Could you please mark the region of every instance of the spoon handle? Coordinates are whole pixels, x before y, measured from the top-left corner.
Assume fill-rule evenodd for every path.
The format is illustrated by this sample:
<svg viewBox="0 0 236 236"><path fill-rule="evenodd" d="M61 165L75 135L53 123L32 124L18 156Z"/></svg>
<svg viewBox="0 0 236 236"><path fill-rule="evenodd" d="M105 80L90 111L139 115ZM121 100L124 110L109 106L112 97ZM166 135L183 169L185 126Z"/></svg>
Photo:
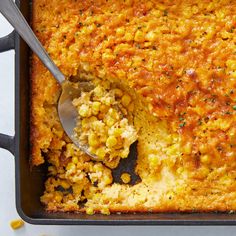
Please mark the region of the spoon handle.
<svg viewBox="0 0 236 236"><path fill-rule="evenodd" d="M15 29L24 40L39 58L57 80L60 84L61 83L65 80L65 77L52 60L47 53L42 45L37 38L25 19L16 5L12 0L0 0L0 11L3 15Z"/></svg>

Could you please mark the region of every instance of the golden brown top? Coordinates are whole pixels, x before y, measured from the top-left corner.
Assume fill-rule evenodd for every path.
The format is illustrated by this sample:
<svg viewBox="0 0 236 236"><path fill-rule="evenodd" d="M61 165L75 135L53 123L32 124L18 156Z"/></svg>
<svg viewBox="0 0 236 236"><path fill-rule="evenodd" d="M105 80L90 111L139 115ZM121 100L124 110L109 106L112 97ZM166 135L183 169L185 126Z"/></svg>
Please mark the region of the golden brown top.
<svg viewBox="0 0 236 236"><path fill-rule="evenodd" d="M114 77L127 81L131 87L148 99L152 105L150 109L159 117L168 121L173 130L177 130L181 135L183 144L189 148L184 154L190 161L194 160L195 167L199 165L200 155L205 154L210 156L211 165L221 165L235 159L235 144L236 130L235 126L236 110L235 92L236 80L236 36L235 32L236 18L234 14L236 7L236 3L228 0L216 1L190 1L186 0L172 1L135 1L131 0L121 1L62 1L58 4L54 4L55 0L49 1L44 0L38 4L45 10L40 12L42 23L37 25L36 31L44 35L44 42L50 54L66 75L75 75L78 71L87 71L100 77ZM47 13L50 9L51 16L48 20ZM64 12L69 11L69 15ZM53 41L49 40L53 37Z"/></svg>

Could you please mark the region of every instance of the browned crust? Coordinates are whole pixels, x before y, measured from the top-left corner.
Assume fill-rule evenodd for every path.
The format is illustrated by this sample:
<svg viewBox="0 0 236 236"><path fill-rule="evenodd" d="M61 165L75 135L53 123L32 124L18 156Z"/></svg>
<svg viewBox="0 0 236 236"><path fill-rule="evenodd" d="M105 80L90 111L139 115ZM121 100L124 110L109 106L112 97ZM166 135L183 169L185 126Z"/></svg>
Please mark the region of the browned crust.
<svg viewBox="0 0 236 236"><path fill-rule="evenodd" d="M42 116L39 115L38 109L43 108L44 103L53 103L49 100L54 100L60 90L59 86L56 81L43 65L36 55L33 53L30 63L31 67L30 74L30 81L31 85L30 96L30 143L31 155L30 162L31 166L37 166L45 162L43 155L41 150L42 148L40 143L45 139L50 143L50 138L51 140L50 134L43 132L42 126L44 121ZM36 30L37 25L40 20L37 9L38 9L41 1L35 1L32 7L32 27L42 44L46 47L46 42L49 37L42 34ZM50 93L53 98L48 98L44 97L45 89L48 85L50 83Z"/></svg>
<svg viewBox="0 0 236 236"><path fill-rule="evenodd" d="M31 66L30 75L30 87L31 85L30 94L30 151L31 155L30 162L31 167L35 165L39 165L43 163L44 163L44 159L41 154L39 146L37 143L37 139L38 135L37 131L35 113L34 114L35 108L35 99L38 97L37 90L36 74L40 71L40 67L39 62L35 55L32 55L30 62L30 68ZM32 16L31 14L32 20L31 24L34 31L37 19L36 3L32 4ZM40 34L35 33L40 40Z"/></svg>
<svg viewBox="0 0 236 236"><path fill-rule="evenodd" d="M133 213L137 212L144 213L148 212L153 213L176 213L180 212L184 213L203 212L201 213L214 212L224 212L231 213L235 211L236 207L235 202L230 193L224 196L220 197L212 196L214 197L204 196L192 196L188 195L175 198L171 201L163 201L160 205L153 207L146 207L142 205L134 206L126 206L117 204L117 206L112 205L108 205L109 211L112 213L117 213L121 212L124 213L128 213L132 212ZM46 207L47 212L72 212L70 211L81 213L85 212L87 210L84 208L79 209L71 206L69 207L61 207L53 206L52 208ZM101 212L101 207L94 207L93 209L95 213Z"/></svg>

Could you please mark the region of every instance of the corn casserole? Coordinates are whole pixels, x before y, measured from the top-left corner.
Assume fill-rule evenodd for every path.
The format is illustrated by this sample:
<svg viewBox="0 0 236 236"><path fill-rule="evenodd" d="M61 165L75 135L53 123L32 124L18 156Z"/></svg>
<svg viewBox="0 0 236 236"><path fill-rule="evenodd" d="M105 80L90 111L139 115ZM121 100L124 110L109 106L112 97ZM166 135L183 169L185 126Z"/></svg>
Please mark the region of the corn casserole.
<svg viewBox="0 0 236 236"><path fill-rule="evenodd" d="M97 100L87 94L73 102L82 117L81 125L89 125L98 120L111 127L125 119L124 130L117 135L107 127L104 140L98 130L89 130L85 139L94 153L100 156L99 160L94 160L75 146L66 135L61 126L57 113L57 100L60 93L60 87L50 73L43 66L36 56L32 56L31 81L31 165L36 166L48 163L48 177L45 183L45 190L40 200L48 211L66 211L109 214L113 212L196 212L222 211L233 212L236 208L236 17L236 1L227 0L91 0L33 0L32 26L36 34L56 64L65 75L76 83L80 80L89 80L105 91ZM111 170L116 167L122 158L128 158L128 147L137 139L137 163L134 171L140 176L140 181L133 185L129 184L131 176L127 173L121 175L123 183L114 183ZM100 115L100 106L104 104L108 106ZM109 105L102 99L109 96ZM129 135L125 136L120 135L130 129ZM111 123L104 118L108 112ZM115 92L118 98L114 100ZM94 109L93 114L88 109ZM118 115L121 109L123 115Z"/></svg>

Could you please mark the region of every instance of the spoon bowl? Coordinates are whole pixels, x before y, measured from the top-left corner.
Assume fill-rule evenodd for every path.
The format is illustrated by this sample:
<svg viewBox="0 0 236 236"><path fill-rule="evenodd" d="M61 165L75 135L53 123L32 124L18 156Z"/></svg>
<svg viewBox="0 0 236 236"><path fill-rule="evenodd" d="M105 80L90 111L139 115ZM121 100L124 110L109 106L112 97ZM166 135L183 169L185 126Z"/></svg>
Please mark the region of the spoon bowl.
<svg viewBox="0 0 236 236"><path fill-rule="evenodd" d="M68 79L61 84L62 88L62 89L58 102L58 108L57 108L60 121L62 125L64 130L76 146L78 146L82 151L86 153L90 156L95 159L97 159L96 155L93 154L88 151L88 146L86 145L82 145L74 134L74 129L79 121L79 117L76 109L74 105L73 107L72 101L76 98L80 97L82 91L83 92L87 92L91 91L94 87L91 82L87 81L78 82L77 84L80 85L75 87L75 84L71 82Z"/></svg>

